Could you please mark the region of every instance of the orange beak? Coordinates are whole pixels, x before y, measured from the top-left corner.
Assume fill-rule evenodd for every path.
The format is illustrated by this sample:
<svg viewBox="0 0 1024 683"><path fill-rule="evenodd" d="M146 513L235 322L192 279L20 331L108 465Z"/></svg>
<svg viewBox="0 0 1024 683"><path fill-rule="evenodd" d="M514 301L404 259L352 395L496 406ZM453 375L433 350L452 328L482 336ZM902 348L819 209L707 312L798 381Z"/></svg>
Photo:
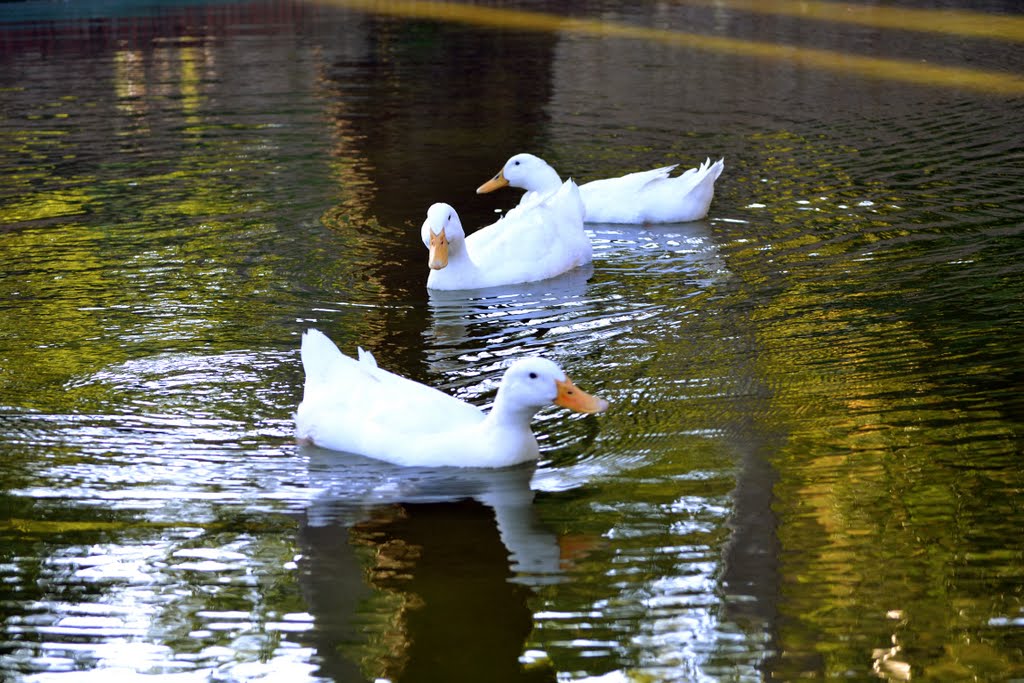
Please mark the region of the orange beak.
<svg viewBox="0 0 1024 683"><path fill-rule="evenodd" d="M609 404L606 400L591 395L583 391L574 385L568 377L562 381L555 380L558 390L554 403L574 411L584 413L597 413L606 410Z"/></svg>
<svg viewBox="0 0 1024 683"><path fill-rule="evenodd" d="M441 231L438 235L430 231L429 259L428 264L431 269L437 270L445 268L448 262L449 242L446 237L443 227Z"/></svg>
<svg viewBox="0 0 1024 683"><path fill-rule="evenodd" d="M493 178L477 188L476 192L477 194L488 193L506 186L510 184L509 183L503 174L503 170L501 170Z"/></svg>

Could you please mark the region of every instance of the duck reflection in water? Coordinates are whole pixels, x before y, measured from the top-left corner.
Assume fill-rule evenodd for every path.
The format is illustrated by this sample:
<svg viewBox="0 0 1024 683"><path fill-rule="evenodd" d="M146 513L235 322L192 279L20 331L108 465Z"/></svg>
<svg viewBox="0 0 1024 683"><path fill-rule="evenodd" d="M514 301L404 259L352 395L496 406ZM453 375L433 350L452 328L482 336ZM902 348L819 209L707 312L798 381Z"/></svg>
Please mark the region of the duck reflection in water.
<svg viewBox="0 0 1024 683"><path fill-rule="evenodd" d="M559 581L565 561L559 537L537 521L530 484L535 465L501 469L403 468L357 456L303 446L309 458L311 483L322 492L306 512L300 536L302 551L300 578L317 626L311 633L322 662L321 674L336 680L555 681L554 671L543 665L524 666L520 659L534 620L528 604L533 588Z"/></svg>
<svg viewBox="0 0 1024 683"><path fill-rule="evenodd" d="M578 362L580 349L597 349L611 338L631 331L638 324L646 325L672 319L662 317L646 322L665 299L656 292L666 281L659 274L670 273L674 297L685 291L708 292L729 280L729 273L706 222L694 222L652 226L589 224L587 230L594 243L597 267L590 263L555 278L513 286L454 291L429 290L430 324L424 332L426 356L433 373L457 380L466 373L467 359L498 357L532 345L541 354L565 365ZM589 282L598 269L605 284L614 286L615 296L599 295ZM667 328L665 334L676 334L674 328Z"/></svg>
<svg viewBox="0 0 1024 683"><path fill-rule="evenodd" d="M427 342L425 346L434 372L455 372L465 368L465 361L441 362L451 351L456 356L500 349L503 343L518 341L525 336L537 336L564 324L564 316L587 306L586 297L587 283L594 271L593 264L586 264L554 278L520 285L456 291L430 290L428 303L431 311L431 324L424 333ZM547 355L558 350L553 348L543 351Z"/></svg>

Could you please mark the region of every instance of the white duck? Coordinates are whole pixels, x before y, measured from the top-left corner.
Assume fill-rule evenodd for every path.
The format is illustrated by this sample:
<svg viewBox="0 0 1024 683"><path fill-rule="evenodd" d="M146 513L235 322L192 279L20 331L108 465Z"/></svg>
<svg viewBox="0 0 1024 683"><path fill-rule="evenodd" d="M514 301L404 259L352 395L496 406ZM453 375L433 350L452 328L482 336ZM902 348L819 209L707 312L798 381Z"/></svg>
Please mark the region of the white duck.
<svg viewBox="0 0 1024 683"><path fill-rule="evenodd" d="M585 183L579 187L586 213L585 220L592 223L660 223L693 221L706 217L714 192L714 184L724 168L724 158L712 164L708 158L699 168L691 168L678 177L668 177L676 165ZM527 190L517 208L528 206L555 191L561 183L558 173L542 159L531 154L523 153L511 157L496 176L478 188L477 193L486 193L508 185Z"/></svg>
<svg viewBox="0 0 1024 683"><path fill-rule="evenodd" d="M296 413L296 437L325 448L354 453L404 466L505 467L538 458L538 445L529 425L535 412L552 403L579 412L594 413L606 410L608 403L577 388L553 361L534 357L517 360L506 370L490 412L486 413L474 406L429 387L378 368L371 354L359 349L359 361L346 356L321 332L312 328L302 335L301 358L305 373L304 395Z"/></svg>
<svg viewBox="0 0 1024 683"><path fill-rule="evenodd" d="M592 245L583 225L584 209L578 188L572 180L567 180L545 197L527 207L514 210L497 222L466 236L456 211L446 203L434 203L429 209L421 230L422 240L430 252L428 264L431 270L426 287L437 290L455 290L484 288L547 279L590 262L592 258Z"/></svg>

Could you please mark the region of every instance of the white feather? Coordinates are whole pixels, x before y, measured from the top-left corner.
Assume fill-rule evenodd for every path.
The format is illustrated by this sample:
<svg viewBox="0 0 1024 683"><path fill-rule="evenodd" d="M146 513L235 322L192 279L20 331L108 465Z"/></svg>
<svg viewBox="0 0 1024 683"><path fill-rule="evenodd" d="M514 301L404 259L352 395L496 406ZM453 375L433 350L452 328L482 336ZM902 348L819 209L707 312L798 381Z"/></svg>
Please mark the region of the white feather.
<svg viewBox="0 0 1024 683"><path fill-rule="evenodd" d="M450 243L447 267L431 271L427 281L427 288L442 290L476 289L548 279L591 261L593 248L584 228L584 206L578 188L572 180L568 180L540 201L517 209L495 223L479 230L466 237L457 213L449 204L439 203L430 207L421 232L425 244L429 244L430 232L438 236L443 228Z"/></svg>
<svg viewBox="0 0 1024 683"><path fill-rule="evenodd" d="M724 158L712 164L707 158L699 167L689 169L677 177L670 177L675 165L584 183L579 189L585 207L586 221L592 223L661 223L694 221L706 217L714 195L714 185L724 168ZM508 160L500 173L511 186L527 190L518 206L530 206L554 192L561 181L556 171L541 158L524 153L515 155ZM478 191L488 191L483 185Z"/></svg>
<svg viewBox="0 0 1024 683"><path fill-rule="evenodd" d="M541 358L521 358L506 370L492 409L485 415L480 409L437 390L378 368L371 354L361 351L359 361L344 355L322 332L312 329L302 336L301 357L306 377L303 398L296 412L296 437L332 450L350 452L406 466L502 467L534 459L540 454L529 424L535 412L553 402L558 394L557 382L568 379L555 363ZM574 388L577 394L592 400L591 411L603 410L606 403Z"/></svg>

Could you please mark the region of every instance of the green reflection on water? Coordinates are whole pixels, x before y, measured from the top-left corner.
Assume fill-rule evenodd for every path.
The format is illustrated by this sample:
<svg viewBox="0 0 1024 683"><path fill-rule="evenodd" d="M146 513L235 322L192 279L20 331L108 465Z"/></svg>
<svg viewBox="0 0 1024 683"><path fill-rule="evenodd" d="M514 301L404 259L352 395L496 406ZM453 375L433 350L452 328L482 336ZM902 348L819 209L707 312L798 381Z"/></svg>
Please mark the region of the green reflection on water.
<svg viewBox="0 0 1024 683"><path fill-rule="evenodd" d="M754 309L759 374L773 391L771 412L789 436L772 461L778 473L774 509L779 519L781 585L778 658L771 666L772 675L785 679L808 675L831 677L865 670L866 661L883 679L902 680L919 677L1016 677L1023 671L1020 630L998 625L1000 619L1015 619L1024 608L1024 546L1021 542L1019 497L1024 488L1018 457L1019 433L1011 419L1019 402L1017 390L989 379L1009 370L1000 352L983 359L963 348L965 340L1012 343L1012 334L994 318L957 315L964 297L997 307L1004 297L975 278L973 289L960 290L960 281L930 275L923 290L918 258L932 258L937 243L951 251L940 267L955 272L962 251L973 253L976 278L1004 281L999 254L964 243L920 239L941 232L930 213L902 208L913 201L876 182L861 184L835 173L834 158L850 153L786 135L759 141L766 156L755 164L769 181L755 211L778 226L727 252L730 268L749 286L774 292ZM857 195L874 200L857 209Z"/></svg>

